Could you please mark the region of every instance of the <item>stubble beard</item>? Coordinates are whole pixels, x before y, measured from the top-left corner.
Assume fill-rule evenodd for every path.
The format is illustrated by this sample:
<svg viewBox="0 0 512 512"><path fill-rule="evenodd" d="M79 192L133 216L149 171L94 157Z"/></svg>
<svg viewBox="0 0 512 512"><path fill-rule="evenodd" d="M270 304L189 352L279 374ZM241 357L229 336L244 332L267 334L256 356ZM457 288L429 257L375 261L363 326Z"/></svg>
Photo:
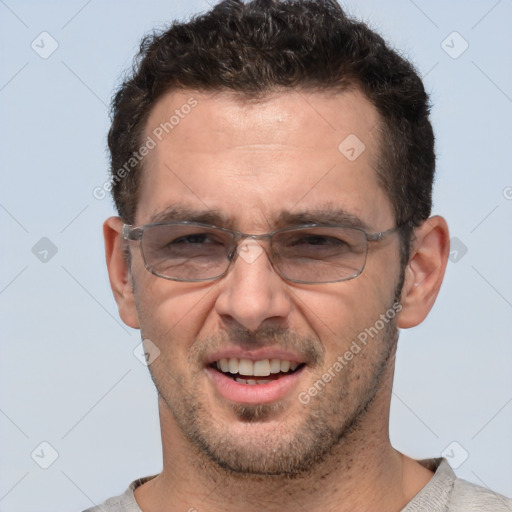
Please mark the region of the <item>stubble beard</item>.
<svg viewBox="0 0 512 512"><path fill-rule="evenodd" d="M229 473L244 476L278 476L294 478L309 472L344 443L348 443L362 428L363 420L381 387L386 370L393 361L398 334L395 319L391 319L379 333L367 343L348 365L302 409L304 417L291 425L287 420L286 405L281 402L263 405L231 404L231 411L237 418L242 429L238 435L217 420L205 407L205 403L197 389L179 378L157 369L166 364L161 357L160 364L150 366L151 375L161 398L173 416L176 423L196 454L198 464L204 467L210 464ZM292 333L273 330L275 340L281 339L301 347L302 353L307 346L312 355L316 341L295 337ZM316 361L323 359L321 353L316 351ZM205 347L210 340L203 340L198 344ZM267 330L263 337L268 340L271 333ZM183 396L183 389L191 389L187 396ZM261 428L265 425L265 434L261 436ZM242 339L239 332L235 339ZM324 363L319 368L326 369ZM345 353L346 347L339 352Z"/></svg>

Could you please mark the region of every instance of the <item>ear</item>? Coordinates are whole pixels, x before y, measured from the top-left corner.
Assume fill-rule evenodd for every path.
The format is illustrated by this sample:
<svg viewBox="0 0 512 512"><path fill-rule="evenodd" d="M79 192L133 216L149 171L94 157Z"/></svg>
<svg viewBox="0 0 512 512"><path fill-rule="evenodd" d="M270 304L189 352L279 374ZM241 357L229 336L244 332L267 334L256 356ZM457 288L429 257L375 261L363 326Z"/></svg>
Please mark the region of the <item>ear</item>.
<svg viewBox="0 0 512 512"><path fill-rule="evenodd" d="M123 251L123 242L121 234L123 223L119 217L111 217L104 222L103 229L107 265L110 283L118 308L120 316L125 324L135 329L139 329L139 325L132 286L131 273Z"/></svg>
<svg viewBox="0 0 512 512"><path fill-rule="evenodd" d="M401 300L402 308L398 317L398 328L409 328L420 324L426 317L434 304L442 283L449 255L449 232L446 221L441 216L435 216L428 219L415 229L415 237L412 243L409 262L405 270L405 277Z"/></svg>

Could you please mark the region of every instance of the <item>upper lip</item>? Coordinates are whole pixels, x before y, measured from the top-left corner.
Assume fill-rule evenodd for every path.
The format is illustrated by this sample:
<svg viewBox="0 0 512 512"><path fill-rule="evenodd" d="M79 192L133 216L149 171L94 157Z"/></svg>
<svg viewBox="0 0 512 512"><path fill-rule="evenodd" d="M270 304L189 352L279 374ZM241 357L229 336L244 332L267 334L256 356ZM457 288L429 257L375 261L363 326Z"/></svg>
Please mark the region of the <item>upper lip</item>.
<svg viewBox="0 0 512 512"><path fill-rule="evenodd" d="M275 348L264 348L256 350L245 350L241 348L226 348L209 355L207 359L207 364L209 365L224 358L227 359L233 358L240 359L248 359L252 361L255 361L267 359L277 359L286 361L295 362L300 364L305 362L301 356L293 353Z"/></svg>

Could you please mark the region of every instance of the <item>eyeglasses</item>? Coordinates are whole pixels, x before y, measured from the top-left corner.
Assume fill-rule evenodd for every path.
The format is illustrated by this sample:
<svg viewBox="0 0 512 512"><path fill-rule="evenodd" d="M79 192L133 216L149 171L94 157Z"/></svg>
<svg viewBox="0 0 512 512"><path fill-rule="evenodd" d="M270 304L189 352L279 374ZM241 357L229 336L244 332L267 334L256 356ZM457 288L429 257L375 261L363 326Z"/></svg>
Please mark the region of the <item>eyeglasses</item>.
<svg viewBox="0 0 512 512"><path fill-rule="evenodd" d="M378 233L368 234L363 229L333 225L310 224L281 229L261 235L253 235L205 224L186 221L175 221L135 227L123 224L122 237L126 242L139 242L146 269L157 277L184 282L198 282L218 279L226 274L234 260L240 255L248 262L254 261L263 250L257 240L268 240L268 247L265 251L275 271L285 280L305 284L331 283L353 279L363 272L366 261L369 242L377 242L398 230L399 226ZM252 258L244 257L244 251L251 250ZM245 239L250 239L244 249L240 244Z"/></svg>

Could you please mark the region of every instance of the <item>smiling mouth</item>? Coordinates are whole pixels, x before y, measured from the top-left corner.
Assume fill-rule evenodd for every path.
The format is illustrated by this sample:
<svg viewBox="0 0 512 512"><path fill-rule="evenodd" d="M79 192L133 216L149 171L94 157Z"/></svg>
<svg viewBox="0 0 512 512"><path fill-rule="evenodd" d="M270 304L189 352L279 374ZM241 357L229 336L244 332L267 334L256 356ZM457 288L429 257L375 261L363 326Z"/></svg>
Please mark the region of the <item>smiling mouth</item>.
<svg viewBox="0 0 512 512"><path fill-rule="evenodd" d="M276 359L264 359L255 361L247 359L228 358L224 358L212 363L210 367L241 384L255 385L256 384L266 384L292 374L301 369L306 364L291 361Z"/></svg>

